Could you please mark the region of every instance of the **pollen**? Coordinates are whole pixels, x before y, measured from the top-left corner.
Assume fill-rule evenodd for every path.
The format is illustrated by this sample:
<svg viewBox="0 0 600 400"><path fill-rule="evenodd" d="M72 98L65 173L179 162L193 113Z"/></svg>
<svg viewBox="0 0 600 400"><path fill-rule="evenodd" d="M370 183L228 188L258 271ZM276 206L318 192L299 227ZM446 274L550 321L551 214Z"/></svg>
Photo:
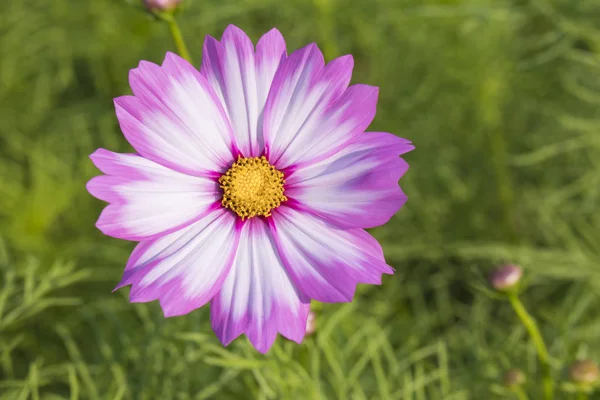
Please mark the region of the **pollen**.
<svg viewBox="0 0 600 400"><path fill-rule="evenodd" d="M219 183L223 191L222 206L230 209L243 219L259 216L269 217L272 210L280 206L287 198L284 194L284 174L271 165L264 156L260 157L244 158L240 156L227 172L219 178Z"/></svg>

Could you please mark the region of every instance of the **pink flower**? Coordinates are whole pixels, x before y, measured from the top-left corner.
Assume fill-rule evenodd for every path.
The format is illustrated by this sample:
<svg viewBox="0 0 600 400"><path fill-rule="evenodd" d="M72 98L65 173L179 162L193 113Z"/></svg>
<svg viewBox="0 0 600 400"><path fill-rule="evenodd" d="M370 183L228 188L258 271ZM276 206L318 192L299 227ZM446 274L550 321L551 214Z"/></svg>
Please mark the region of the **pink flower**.
<svg viewBox="0 0 600 400"><path fill-rule="evenodd" d="M181 2L183 0L144 0L143 2L147 9L151 11L167 11L175 9Z"/></svg>
<svg viewBox="0 0 600 400"><path fill-rule="evenodd" d="M523 271L520 266L512 264L508 264L499 267L495 269L490 273L489 278L492 287L497 290L503 292L510 291L515 289L519 283L523 275Z"/></svg>
<svg viewBox="0 0 600 400"><path fill-rule="evenodd" d="M393 274L393 269L386 264L381 247L364 229L384 224L407 201L397 182L409 167L399 156L413 149L409 141L384 132L364 132L375 116L378 89L364 84L349 85L353 64L352 56L342 56L325 65L322 53L314 43L287 55L284 39L275 28L263 36L255 48L249 38L238 27L228 26L220 42L207 36L200 72L176 54L168 53L161 66L143 61L130 72L130 82L134 95L115 98L116 113L123 133L137 154L118 154L100 148L90 156L94 163L105 175L92 178L86 186L91 195L110 203L102 212L96 226L108 236L140 242L131 255L117 289L131 284L131 302L146 302L158 299L166 317L187 314L211 301L211 323L218 337L226 346L243 332L260 352L268 352L278 333L300 344L305 335L310 299L325 302L352 302L357 283L380 284L382 274Z"/></svg>

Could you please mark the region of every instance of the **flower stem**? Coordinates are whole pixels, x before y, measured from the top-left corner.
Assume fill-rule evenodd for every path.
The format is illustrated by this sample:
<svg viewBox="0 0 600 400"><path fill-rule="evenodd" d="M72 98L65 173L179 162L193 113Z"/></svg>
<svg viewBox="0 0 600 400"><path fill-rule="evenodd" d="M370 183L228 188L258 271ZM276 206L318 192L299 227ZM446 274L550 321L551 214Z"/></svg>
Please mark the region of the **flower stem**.
<svg viewBox="0 0 600 400"><path fill-rule="evenodd" d="M536 349L537 354L543 370L543 383L545 398L547 400L552 400L554 393L554 385L550 363L550 357L542 336L535 321L527 311L518 297L516 293L509 293L508 297L514 310L530 336Z"/></svg>
<svg viewBox="0 0 600 400"><path fill-rule="evenodd" d="M577 400L588 400L588 398L589 398L587 393L583 391L580 391L577 397Z"/></svg>
<svg viewBox="0 0 600 400"><path fill-rule="evenodd" d="M492 143L491 156L495 175L498 198L501 204L503 216L503 221L505 228L505 232L509 238L513 242L517 240L517 234L514 222L514 214L513 209L514 195L507 158L507 146L506 139L503 132L498 129L492 132L491 145Z"/></svg>
<svg viewBox="0 0 600 400"><path fill-rule="evenodd" d="M170 32L176 47L179 55L191 63L193 63L193 61L183 38L181 31L174 15L170 14L164 14L159 17L162 19L168 24Z"/></svg>

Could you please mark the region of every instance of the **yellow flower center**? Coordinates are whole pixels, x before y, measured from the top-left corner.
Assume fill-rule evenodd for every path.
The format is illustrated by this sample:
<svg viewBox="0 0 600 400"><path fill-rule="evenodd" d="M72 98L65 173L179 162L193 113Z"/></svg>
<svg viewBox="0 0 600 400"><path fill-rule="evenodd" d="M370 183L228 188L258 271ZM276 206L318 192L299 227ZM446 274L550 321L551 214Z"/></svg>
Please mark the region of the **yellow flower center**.
<svg viewBox="0 0 600 400"><path fill-rule="evenodd" d="M256 216L270 216L272 211L288 198L284 194L284 174L276 169L263 157L239 158L227 172L219 178L219 183L223 191L222 205L234 211L242 220Z"/></svg>

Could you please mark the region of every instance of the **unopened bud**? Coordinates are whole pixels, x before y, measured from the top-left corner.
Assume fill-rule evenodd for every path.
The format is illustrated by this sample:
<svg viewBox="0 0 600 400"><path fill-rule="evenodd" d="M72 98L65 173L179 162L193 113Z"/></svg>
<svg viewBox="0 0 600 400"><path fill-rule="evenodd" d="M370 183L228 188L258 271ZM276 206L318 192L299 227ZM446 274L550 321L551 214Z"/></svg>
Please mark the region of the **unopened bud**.
<svg viewBox="0 0 600 400"><path fill-rule="evenodd" d="M500 267L492 271L489 277L489 282L493 288L499 291L508 291L516 287L520 280L523 274L521 267L512 264L508 264Z"/></svg>
<svg viewBox="0 0 600 400"><path fill-rule="evenodd" d="M174 10L181 2L183 0L143 0L144 6L151 12L166 12Z"/></svg>
<svg viewBox="0 0 600 400"><path fill-rule="evenodd" d="M309 311L309 312L306 325L306 335L310 335L314 333L316 329L316 318L315 314L311 311Z"/></svg>
<svg viewBox="0 0 600 400"><path fill-rule="evenodd" d="M517 369L511 369L506 371L503 377L503 382L506 387L510 388L523 385L526 381L525 374L521 370Z"/></svg>
<svg viewBox="0 0 600 400"><path fill-rule="evenodd" d="M573 363L569 369L569 376L572 381L576 383L583 384L591 384L597 382L600 374L599 368L597 364L593 361L589 360L578 360Z"/></svg>

